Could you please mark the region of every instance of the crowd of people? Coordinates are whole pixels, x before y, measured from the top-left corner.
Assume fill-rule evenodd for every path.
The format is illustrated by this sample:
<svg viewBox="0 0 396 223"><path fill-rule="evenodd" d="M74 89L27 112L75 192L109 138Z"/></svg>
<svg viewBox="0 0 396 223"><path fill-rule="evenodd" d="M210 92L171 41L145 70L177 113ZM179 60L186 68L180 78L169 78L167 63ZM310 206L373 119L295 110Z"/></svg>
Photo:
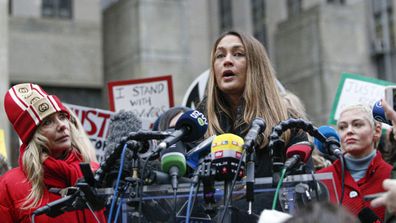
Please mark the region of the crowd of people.
<svg viewBox="0 0 396 223"><path fill-rule="evenodd" d="M83 176L79 163L88 162L93 173L99 168L94 149L77 117L54 95L47 94L39 85L31 83L13 85L4 96L4 107L10 123L21 140L19 151L19 166L8 171L8 165L0 179L0 218L2 222L107 222L105 208L95 211L89 208L78 210L68 211L54 218L44 215L34 216L33 212L49 203L62 198L61 194L52 192L51 188L61 189L75 185ZM323 222L328 218L332 222L395 222L396 206L396 162L382 151L387 151L388 154L395 154L394 147L396 140L396 112L382 99L382 105L387 117L394 124L382 138L382 125L374 119L370 107L362 104L348 106L341 111L336 127L338 133L343 154L341 158L331 163L316 151L306 166L317 173L332 173L338 199L335 203L326 202L322 203L312 202L291 215L274 219L261 217L259 222ZM273 171L269 140L272 128L282 121L292 118L308 119L302 102L294 93L281 91L278 87L274 69L263 45L253 37L240 32L230 31L220 36L214 43L211 53L210 73L205 96L197 109L207 117L208 129L202 140L211 136L229 133L245 137L254 118L259 117L265 121L267 127L257 138L255 152L255 177L272 177ZM286 149L295 143L312 141L312 137L300 129L291 128L280 135L285 146L277 151L284 163L287 159ZM160 116L154 124L153 130L164 131L173 128L178 118L190 108L180 106L172 108ZM378 194L374 200L368 201L364 196ZM270 212L263 211L262 216ZM193 147L189 145L186 150Z"/></svg>

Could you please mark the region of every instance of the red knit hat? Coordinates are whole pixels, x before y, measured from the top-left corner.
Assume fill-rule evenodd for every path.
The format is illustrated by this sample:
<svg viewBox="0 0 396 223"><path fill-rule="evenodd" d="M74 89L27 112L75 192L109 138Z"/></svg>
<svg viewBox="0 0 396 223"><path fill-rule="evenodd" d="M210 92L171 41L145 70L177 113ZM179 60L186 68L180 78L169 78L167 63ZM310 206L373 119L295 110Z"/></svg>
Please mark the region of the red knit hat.
<svg viewBox="0 0 396 223"><path fill-rule="evenodd" d="M30 83L24 83L16 85L9 89L4 98L4 106L7 116L22 142L26 145L33 135L36 129L45 118L56 112L63 111L69 115L68 111L57 97L53 95L49 95L38 85Z"/></svg>

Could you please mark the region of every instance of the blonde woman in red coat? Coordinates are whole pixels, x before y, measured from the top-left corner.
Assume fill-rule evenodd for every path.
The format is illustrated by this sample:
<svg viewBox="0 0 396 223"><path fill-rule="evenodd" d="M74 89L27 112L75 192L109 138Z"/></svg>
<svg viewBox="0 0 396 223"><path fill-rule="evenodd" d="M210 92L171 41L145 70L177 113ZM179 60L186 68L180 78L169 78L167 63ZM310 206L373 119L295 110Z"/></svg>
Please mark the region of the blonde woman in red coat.
<svg viewBox="0 0 396 223"><path fill-rule="evenodd" d="M70 120L70 113L56 96L47 94L41 87L35 84L26 83L13 86L5 95L4 108L11 123L22 142L20 147L19 166L5 173L0 179L0 218L2 223L20 222L25 223L32 222L32 214L36 209L61 198L60 195L49 192L49 188L64 188L73 186L82 175L79 166L79 162L90 162L92 171L100 167L95 161L93 154L78 137L75 127ZM36 216L35 223L54 222L58 223L106 222L103 211L92 212L88 209L67 212L54 218L44 215Z"/></svg>
<svg viewBox="0 0 396 223"><path fill-rule="evenodd" d="M376 208L371 207L369 202L362 199L366 195L382 192L384 191L381 185L384 180L390 177L392 167L384 161L380 153L376 150L376 146L381 134L381 124L374 120L369 107L364 105L352 105L343 109L337 123L337 127L341 140L341 145L344 152L345 170L344 191L342 205L359 218L362 223L383 222L385 211L384 207ZM320 173L327 172L333 173L333 175L339 198L341 198L342 185L341 178L341 164L339 159L330 166L317 171Z"/></svg>

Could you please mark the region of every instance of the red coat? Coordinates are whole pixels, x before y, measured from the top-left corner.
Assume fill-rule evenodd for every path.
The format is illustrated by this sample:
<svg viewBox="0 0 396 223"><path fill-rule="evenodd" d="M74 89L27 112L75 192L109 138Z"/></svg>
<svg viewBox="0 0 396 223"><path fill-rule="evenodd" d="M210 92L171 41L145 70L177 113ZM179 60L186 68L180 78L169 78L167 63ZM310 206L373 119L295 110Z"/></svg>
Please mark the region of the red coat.
<svg viewBox="0 0 396 223"><path fill-rule="evenodd" d="M71 155L65 160L57 160L50 157L43 164L44 168L46 189L44 191L43 199L38 207L30 209L20 209L31 189L31 185L28 181L24 173L20 167L15 168L9 171L0 177L0 218L2 223L10 223L14 222L29 223L32 221L32 213L39 207L43 206L48 203L61 198L60 195L55 194L48 191L49 188L62 186L61 188L74 185L77 179L82 176L82 174L79 168L80 157ZM48 216L44 214L35 217L35 223L48 223L52 222L63 223L84 223L97 222L91 211L87 209L82 210L67 212L54 218ZM95 214L101 222L106 222L105 216L103 211L96 211ZM99 166L95 163L90 163L95 169Z"/></svg>
<svg viewBox="0 0 396 223"><path fill-rule="evenodd" d="M356 182L354 180L349 171L345 170L345 191L342 205L345 207L355 215L357 216L364 207L368 207L372 209L378 217L380 217L383 221L385 214L385 207L376 208L372 208L369 201L364 201L363 198L365 195L383 192L382 184L383 180L387 179L390 177L392 166L385 162L378 151L376 155L371 162L365 175L363 178ZM336 160L332 165L326 168L321 169L316 173L322 173L329 172L333 173L333 175L337 189L339 200L341 197L341 164L339 160Z"/></svg>

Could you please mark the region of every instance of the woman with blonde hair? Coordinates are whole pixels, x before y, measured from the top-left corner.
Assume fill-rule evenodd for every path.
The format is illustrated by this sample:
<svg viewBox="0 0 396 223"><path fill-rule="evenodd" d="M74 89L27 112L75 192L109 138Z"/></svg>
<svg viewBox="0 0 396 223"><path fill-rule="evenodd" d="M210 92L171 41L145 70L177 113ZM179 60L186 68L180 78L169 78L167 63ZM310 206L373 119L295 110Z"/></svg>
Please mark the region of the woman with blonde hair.
<svg viewBox="0 0 396 223"><path fill-rule="evenodd" d="M336 160L331 166L319 170L318 173L324 173L328 172L333 174L335 185L340 199L343 195L342 205L359 218L362 223L367 222L383 222L385 211L383 207L376 208L370 207L370 202L364 200L364 195L379 193L385 190L380 186L384 180L390 177L392 167L384 161L379 151L376 150L376 145L380 139L381 131L381 124L375 120L372 115L372 111L369 106L360 104L346 106L341 112L337 123L337 127L340 138L341 147L344 152L343 157L345 165L345 170L343 173L340 160ZM344 180L342 183L342 174L344 174ZM343 190L345 194L340 194Z"/></svg>
<svg viewBox="0 0 396 223"><path fill-rule="evenodd" d="M36 209L61 198L60 194L50 193L49 188L64 188L73 186L82 175L79 165L80 162L90 162L92 171L99 167L89 148L85 148L83 143L78 139L74 124L70 120L70 113L56 96L47 94L41 87L35 84L27 83L15 85L5 94L4 107L8 117L22 143L19 150L19 166L9 171L0 178L0 215L3 222L21 222L26 223L32 221L32 214ZM35 222L106 222L103 211L94 212L87 209L64 213L54 218L43 215L35 217Z"/></svg>
<svg viewBox="0 0 396 223"><path fill-rule="evenodd" d="M287 107L280 94L277 87L275 73L264 47L258 40L249 35L234 31L229 31L220 36L215 42L211 54L211 66L206 95L207 96L198 107L206 116L209 124L207 133L207 137L215 134L232 133L243 137L246 135L251 123L254 118L259 117L264 119L267 127L259 140L259 148L256 152L256 177L272 176L272 169L270 152L267 147L268 143L268 138L272 128L280 122L286 120L290 117ZM306 134L295 131L286 131L282 136L288 146L299 141L307 140Z"/></svg>

